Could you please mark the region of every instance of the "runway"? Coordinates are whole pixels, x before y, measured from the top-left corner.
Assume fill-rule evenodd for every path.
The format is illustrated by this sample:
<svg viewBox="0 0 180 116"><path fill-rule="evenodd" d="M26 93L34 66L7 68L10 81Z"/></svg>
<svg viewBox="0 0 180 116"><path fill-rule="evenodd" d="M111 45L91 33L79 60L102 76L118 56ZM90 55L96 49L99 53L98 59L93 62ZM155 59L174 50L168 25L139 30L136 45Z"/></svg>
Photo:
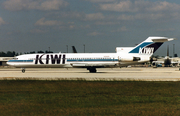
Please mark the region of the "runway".
<svg viewBox="0 0 180 116"><path fill-rule="evenodd" d="M0 80L84 80L93 81L97 80L108 81L114 81L114 80L118 81L122 80L126 81L130 80L130 81L134 80L139 81L180 81L180 73L179 68L174 68L170 67L166 68L157 68L147 67L144 67L140 68L116 68L110 69L112 68L107 68L97 69L97 73L89 73L89 71L85 69L71 68L67 69L63 68L27 68L25 73L22 73L20 68L0 68Z"/></svg>

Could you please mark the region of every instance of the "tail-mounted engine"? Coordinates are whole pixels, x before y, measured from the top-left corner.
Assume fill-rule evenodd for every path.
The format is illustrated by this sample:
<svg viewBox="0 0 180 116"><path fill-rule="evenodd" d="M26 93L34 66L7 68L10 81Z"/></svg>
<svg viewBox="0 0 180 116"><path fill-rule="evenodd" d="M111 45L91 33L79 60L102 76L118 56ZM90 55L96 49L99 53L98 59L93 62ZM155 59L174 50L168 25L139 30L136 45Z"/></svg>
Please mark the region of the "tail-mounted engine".
<svg viewBox="0 0 180 116"><path fill-rule="evenodd" d="M119 61L127 62L138 61L142 59L139 57L119 57Z"/></svg>

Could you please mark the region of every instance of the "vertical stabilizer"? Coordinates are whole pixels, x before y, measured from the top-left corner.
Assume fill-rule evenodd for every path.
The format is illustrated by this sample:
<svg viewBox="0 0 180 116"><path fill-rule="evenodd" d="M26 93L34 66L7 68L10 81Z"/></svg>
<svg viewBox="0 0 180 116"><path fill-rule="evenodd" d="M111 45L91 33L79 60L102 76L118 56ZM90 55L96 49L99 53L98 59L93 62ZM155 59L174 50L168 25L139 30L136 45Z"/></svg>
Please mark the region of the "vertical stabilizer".
<svg viewBox="0 0 180 116"><path fill-rule="evenodd" d="M72 46L72 49L73 53L77 53L77 51L75 47L76 46Z"/></svg>
<svg viewBox="0 0 180 116"><path fill-rule="evenodd" d="M147 38L147 39L136 46L135 45L134 49L133 49L128 53L143 55L151 56L164 42L174 40L173 38L161 37L151 37Z"/></svg>
<svg viewBox="0 0 180 116"><path fill-rule="evenodd" d="M167 47L167 55L169 58L169 44Z"/></svg>

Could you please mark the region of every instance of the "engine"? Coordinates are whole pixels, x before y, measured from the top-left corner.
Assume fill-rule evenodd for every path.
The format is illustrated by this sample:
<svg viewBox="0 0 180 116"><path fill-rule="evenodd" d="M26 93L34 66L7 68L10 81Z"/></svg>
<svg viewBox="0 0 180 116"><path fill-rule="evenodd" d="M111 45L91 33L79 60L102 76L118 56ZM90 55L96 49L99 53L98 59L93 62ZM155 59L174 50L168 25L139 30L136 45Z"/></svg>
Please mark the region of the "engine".
<svg viewBox="0 0 180 116"><path fill-rule="evenodd" d="M142 59L139 57L119 57L119 61L129 62L134 61L138 61Z"/></svg>

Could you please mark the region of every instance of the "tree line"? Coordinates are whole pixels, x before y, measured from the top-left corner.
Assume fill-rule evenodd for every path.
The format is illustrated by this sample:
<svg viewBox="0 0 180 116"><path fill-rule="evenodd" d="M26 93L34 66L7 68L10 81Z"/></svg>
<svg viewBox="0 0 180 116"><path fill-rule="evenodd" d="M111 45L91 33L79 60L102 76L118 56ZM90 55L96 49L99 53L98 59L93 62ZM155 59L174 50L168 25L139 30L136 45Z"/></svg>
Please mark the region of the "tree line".
<svg viewBox="0 0 180 116"><path fill-rule="evenodd" d="M28 54L41 53L54 53L51 51L46 51L48 50L44 51L36 51L38 52L32 51L30 52L18 53L14 51L11 51L3 52L4 51L0 52L0 57L12 57L24 54Z"/></svg>

